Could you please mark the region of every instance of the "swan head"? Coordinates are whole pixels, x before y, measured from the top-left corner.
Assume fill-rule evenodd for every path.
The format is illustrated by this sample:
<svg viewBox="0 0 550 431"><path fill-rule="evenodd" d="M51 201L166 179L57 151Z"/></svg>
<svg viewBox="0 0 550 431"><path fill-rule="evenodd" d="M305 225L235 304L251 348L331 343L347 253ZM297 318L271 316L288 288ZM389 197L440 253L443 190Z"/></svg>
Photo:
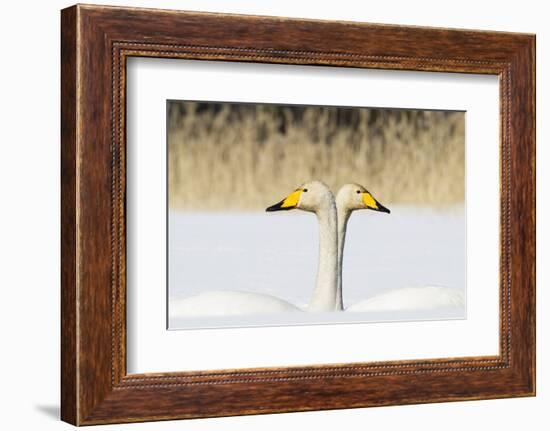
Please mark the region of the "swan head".
<svg viewBox="0 0 550 431"><path fill-rule="evenodd" d="M298 209L310 212L316 212L331 205L334 205L334 197L327 185L320 181L311 181L303 184L279 202L265 209L268 212L285 210Z"/></svg>
<svg viewBox="0 0 550 431"><path fill-rule="evenodd" d="M368 209L380 212L390 213L390 210L382 205L373 197L371 193L362 186L354 183L343 185L338 192L336 199L337 207L349 212L360 209Z"/></svg>

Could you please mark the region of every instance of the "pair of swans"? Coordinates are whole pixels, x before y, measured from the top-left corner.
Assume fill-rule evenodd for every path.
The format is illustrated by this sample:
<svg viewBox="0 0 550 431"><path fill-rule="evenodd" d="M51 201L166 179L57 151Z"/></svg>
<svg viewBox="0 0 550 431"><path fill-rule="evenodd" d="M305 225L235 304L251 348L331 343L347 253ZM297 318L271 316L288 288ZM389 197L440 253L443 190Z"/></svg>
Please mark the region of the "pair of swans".
<svg viewBox="0 0 550 431"><path fill-rule="evenodd" d="M251 314L262 314L305 311L318 312L344 311L342 295L342 267L347 223L353 211L361 209L368 209L379 212L390 213L390 211L378 202L363 186L356 184L346 184L339 191L335 199L329 188L321 181L312 181L304 184L278 203L267 208L267 212L298 209L316 214L319 225L319 262L315 288L306 310L271 295L248 292L232 291L213 291L174 301L170 305L170 317L225 316ZM352 305L344 310L349 312L424 309L440 307L458 307L464 305L464 299L460 293L448 288L428 286L404 288L384 293Z"/></svg>

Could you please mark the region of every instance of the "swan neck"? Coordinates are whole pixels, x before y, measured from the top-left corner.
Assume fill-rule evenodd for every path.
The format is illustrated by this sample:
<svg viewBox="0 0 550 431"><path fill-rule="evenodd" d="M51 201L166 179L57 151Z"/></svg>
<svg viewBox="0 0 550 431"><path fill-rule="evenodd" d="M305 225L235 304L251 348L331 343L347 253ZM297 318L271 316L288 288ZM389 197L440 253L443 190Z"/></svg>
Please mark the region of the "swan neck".
<svg viewBox="0 0 550 431"><path fill-rule="evenodd" d="M309 306L309 310L314 311L339 311L343 309L338 283L337 218L336 207L333 201L316 212L319 224L319 263L316 284Z"/></svg>
<svg viewBox="0 0 550 431"><path fill-rule="evenodd" d="M343 289L343 259L347 226L348 221L351 214L351 211L348 210L339 206L338 207L337 217L338 225L338 285L339 299L343 306L343 299L342 295Z"/></svg>

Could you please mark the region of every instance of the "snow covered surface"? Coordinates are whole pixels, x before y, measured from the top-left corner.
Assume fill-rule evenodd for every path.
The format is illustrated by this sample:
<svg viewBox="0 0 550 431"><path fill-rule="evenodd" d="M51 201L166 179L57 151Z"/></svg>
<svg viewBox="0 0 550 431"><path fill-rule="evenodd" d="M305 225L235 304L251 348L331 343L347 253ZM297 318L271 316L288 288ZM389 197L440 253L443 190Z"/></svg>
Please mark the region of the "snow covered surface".
<svg viewBox="0 0 550 431"><path fill-rule="evenodd" d="M171 211L169 217L168 307L183 298L214 290L234 290L272 295L300 307L307 305L315 283L318 254L318 226L314 215L296 211L272 214L262 213L188 213ZM365 210L354 213L349 221L343 269L343 294L346 307L356 303L399 288L428 286L443 286L465 293L465 224L463 208L440 210L399 206L392 206L390 216ZM178 316L169 318L169 329L178 329L278 325L420 320L459 319L467 317L465 308L443 307L429 310L347 313L285 313L268 315L191 317Z"/></svg>

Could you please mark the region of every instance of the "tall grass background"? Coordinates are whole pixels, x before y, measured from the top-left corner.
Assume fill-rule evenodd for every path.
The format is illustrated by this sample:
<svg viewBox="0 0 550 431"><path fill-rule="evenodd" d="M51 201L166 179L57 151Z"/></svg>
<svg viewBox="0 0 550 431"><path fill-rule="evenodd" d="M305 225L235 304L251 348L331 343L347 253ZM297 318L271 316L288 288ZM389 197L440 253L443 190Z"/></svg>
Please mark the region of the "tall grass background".
<svg viewBox="0 0 550 431"><path fill-rule="evenodd" d="M413 110L219 103L168 101L168 168L169 206L173 209L196 210L260 210L280 199L305 181L316 179L324 181L335 193L341 185L350 182L362 183L382 204L400 204L442 207L463 203L465 191L465 116L463 112Z"/></svg>

